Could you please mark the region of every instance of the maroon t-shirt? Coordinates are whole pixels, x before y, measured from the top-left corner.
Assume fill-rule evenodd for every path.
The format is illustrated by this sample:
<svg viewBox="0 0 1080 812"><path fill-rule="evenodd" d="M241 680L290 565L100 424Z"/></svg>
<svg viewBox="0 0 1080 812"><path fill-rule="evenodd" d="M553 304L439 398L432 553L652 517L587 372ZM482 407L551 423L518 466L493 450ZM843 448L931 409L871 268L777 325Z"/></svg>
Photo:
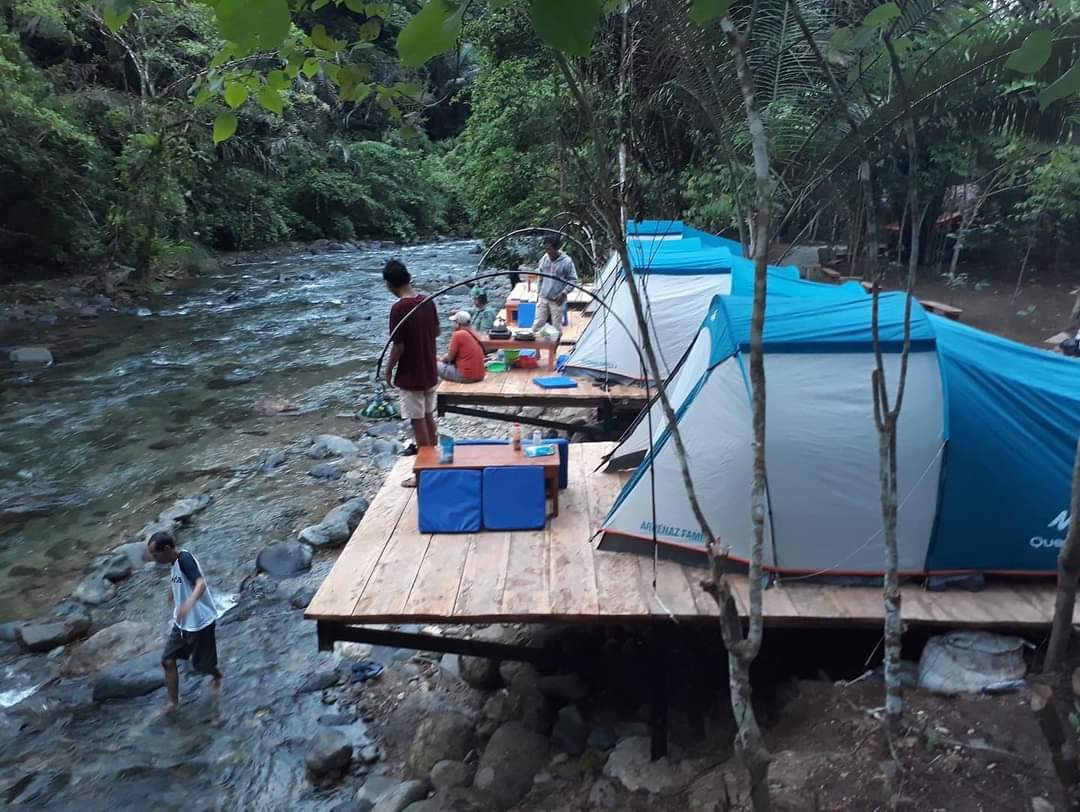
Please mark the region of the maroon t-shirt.
<svg viewBox="0 0 1080 812"><path fill-rule="evenodd" d="M438 383L436 341L439 332L438 317L435 305L423 295L400 299L390 308L389 327L395 344L403 345L403 353L397 367L395 385L402 389L412 391L427 391ZM394 328L405 319L398 332L393 333ZM416 311L406 319L405 317L415 306Z"/></svg>

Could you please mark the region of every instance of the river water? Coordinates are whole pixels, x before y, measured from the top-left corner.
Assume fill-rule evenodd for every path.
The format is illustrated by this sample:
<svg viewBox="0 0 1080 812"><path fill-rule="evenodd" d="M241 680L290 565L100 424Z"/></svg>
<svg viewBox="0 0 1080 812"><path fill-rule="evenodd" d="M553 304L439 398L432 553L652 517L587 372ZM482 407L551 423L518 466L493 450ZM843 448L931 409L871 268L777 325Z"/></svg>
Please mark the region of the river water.
<svg viewBox="0 0 1080 812"><path fill-rule="evenodd" d="M0 344L50 346L57 363L46 369L0 369L0 621L34 616L68 591L92 557L133 537L170 499L257 462L260 453L313 417L353 412L370 388L391 302L379 273L390 256L401 256L422 287L429 290L473 274L478 260L475 242L456 241L381 250L305 255L226 268L152 302L151 317L107 317L31 333L0 333ZM442 313L467 300L464 287L440 302ZM235 503L232 518L218 516L219 524L240 523L250 505ZM292 423L273 413L286 403L294 407Z"/></svg>

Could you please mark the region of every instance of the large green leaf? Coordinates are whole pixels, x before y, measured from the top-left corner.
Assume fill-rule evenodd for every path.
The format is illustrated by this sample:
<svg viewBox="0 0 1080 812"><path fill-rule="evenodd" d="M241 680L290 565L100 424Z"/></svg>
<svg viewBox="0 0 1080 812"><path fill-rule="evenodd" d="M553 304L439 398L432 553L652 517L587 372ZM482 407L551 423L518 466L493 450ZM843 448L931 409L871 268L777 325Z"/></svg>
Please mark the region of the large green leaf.
<svg viewBox="0 0 1080 812"><path fill-rule="evenodd" d="M246 86L240 82L232 82L227 85L224 95L224 98L229 107L236 109L243 105L248 98L249 92Z"/></svg>
<svg viewBox="0 0 1080 812"><path fill-rule="evenodd" d="M691 0L688 14L691 21L696 25L703 26L727 13L730 7L731 0Z"/></svg>
<svg viewBox="0 0 1080 812"><path fill-rule="evenodd" d="M1019 49L1012 53L1006 63L1006 67L1027 74L1035 73L1045 65L1051 54L1051 48L1053 37L1052 32L1046 29L1037 29L1027 36Z"/></svg>
<svg viewBox="0 0 1080 812"><path fill-rule="evenodd" d="M118 9L115 4L110 3L106 5L103 16L105 24L113 33L117 33L126 23L131 15L131 9Z"/></svg>
<svg viewBox="0 0 1080 812"><path fill-rule="evenodd" d="M318 24L313 27L310 35L311 41L317 48L328 51L335 52L342 49L343 44L329 35L322 24Z"/></svg>
<svg viewBox="0 0 1080 812"><path fill-rule="evenodd" d="M1080 92L1080 61L1078 61L1048 87L1039 94L1038 100L1040 107L1044 109L1049 105L1054 102Z"/></svg>
<svg viewBox="0 0 1080 812"><path fill-rule="evenodd" d="M283 111L283 101L279 92L271 87L265 86L257 93L257 99L260 105L264 108L280 115Z"/></svg>
<svg viewBox="0 0 1080 812"><path fill-rule="evenodd" d="M213 140L215 144L220 143L229 139L235 134L238 124L238 120L236 115L232 113L222 113L216 118L213 128Z"/></svg>
<svg viewBox="0 0 1080 812"><path fill-rule="evenodd" d="M600 18L602 7L600 0L531 0L530 11L533 28L544 42L555 49L574 56L587 56L590 52L595 29Z"/></svg>
<svg viewBox="0 0 1080 812"><path fill-rule="evenodd" d="M456 43L461 31L464 5L458 7L445 0L431 0L400 32L397 43L399 54L403 63L410 67L418 67L433 57L452 49Z"/></svg>
<svg viewBox="0 0 1080 812"><path fill-rule="evenodd" d="M291 19L287 0L219 0L215 8L217 25L220 34L226 39L250 50L257 47L265 49L275 49L284 41L290 29Z"/></svg>
<svg viewBox="0 0 1080 812"><path fill-rule="evenodd" d="M863 26L867 28L874 28L879 27L894 19L898 18L901 14L899 6L894 2L888 2L873 9L866 15L863 21Z"/></svg>

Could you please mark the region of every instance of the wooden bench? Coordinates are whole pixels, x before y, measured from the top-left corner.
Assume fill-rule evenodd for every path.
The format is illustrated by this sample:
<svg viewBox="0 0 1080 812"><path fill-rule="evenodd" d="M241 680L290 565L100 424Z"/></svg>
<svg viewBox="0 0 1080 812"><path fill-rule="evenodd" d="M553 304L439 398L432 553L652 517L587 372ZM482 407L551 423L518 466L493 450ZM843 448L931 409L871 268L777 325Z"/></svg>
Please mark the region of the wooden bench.
<svg viewBox="0 0 1080 812"><path fill-rule="evenodd" d="M938 315L954 320L959 321L960 317L963 312L961 308L930 300L920 300L920 302L925 309Z"/></svg>
<svg viewBox="0 0 1080 812"><path fill-rule="evenodd" d="M414 474L418 477L425 470L467 469L472 470L494 467L539 467L543 469L546 488L552 503L552 517L559 516L559 481L560 457L558 453L549 456L533 457L526 456L521 449L515 450L510 444L493 444L489 445L455 445L453 463L440 463L440 453L437 447L425 446L418 449L413 468Z"/></svg>
<svg viewBox="0 0 1080 812"><path fill-rule="evenodd" d="M510 339L497 339L481 338L480 342L485 352L501 349L506 350L527 350L531 349L539 351L546 350L548 355L548 370L555 369L558 346L556 342L543 340L525 341Z"/></svg>

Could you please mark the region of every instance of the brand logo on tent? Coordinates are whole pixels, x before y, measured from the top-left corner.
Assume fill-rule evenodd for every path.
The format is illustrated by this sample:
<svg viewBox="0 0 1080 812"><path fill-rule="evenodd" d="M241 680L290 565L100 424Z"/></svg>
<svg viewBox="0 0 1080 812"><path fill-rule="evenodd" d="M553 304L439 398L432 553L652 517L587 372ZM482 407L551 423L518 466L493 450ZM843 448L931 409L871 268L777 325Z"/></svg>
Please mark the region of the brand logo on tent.
<svg viewBox="0 0 1080 812"><path fill-rule="evenodd" d="M699 544L703 543L703 534L699 531L662 524L656 524L656 534L659 536L665 536L670 538L685 539ZM653 529L653 523L649 521L643 521L640 526L642 531L652 534Z"/></svg>
<svg viewBox="0 0 1080 812"><path fill-rule="evenodd" d="M1062 533L1067 533L1071 525L1071 515L1067 510L1063 510L1058 515L1051 519L1047 527L1058 531ZM1030 539L1029 544L1033 549L1054 548L1061 548L1065 541L1064 537L1058 538L1048 538L1037 536Z"/></svg>

